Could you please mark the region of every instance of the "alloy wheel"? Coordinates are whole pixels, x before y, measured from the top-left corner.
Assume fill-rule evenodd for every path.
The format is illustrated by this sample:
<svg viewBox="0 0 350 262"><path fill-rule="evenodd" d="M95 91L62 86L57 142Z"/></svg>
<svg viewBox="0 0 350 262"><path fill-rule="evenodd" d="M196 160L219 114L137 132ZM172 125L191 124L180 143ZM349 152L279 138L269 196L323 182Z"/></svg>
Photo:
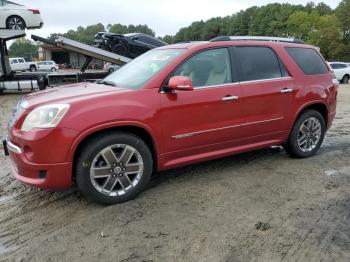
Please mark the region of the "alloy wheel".
<svg viewBox="0 0 350 262"><path fill-rule="evenodd" d="M16 17L12 17L12 19L11 17L8 23L10 28L10 29L17 30L21 30L25 28L24 23L22 19Z"/></svg>
<svg viewBox="0 0 350 262"><path fill-rule="evenodd" d="M319 120L318 119L314 117L310 117L305 120L300 127L297 139L298 145L301 151L306 152L310 152L314 150L317 146L321 138L322 130L321 124Z"/></svg>
<svg viewBox="0 0 350 262"><path fill-rule="evenodd" d="M140 182L144 169L144 165L142 157L138 150L129 145L121 144L117 144L108 147L100 151L93 160L90 169L90 177L93 187L99 192L107 196L120 196L125 194L131 190Z"/></svg>

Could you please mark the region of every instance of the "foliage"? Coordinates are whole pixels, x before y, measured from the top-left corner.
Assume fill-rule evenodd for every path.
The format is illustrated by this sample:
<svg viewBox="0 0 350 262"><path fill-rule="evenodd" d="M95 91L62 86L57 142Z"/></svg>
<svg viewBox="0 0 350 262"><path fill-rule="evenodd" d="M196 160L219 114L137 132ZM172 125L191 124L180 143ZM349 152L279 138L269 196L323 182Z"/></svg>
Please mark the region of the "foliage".
<svg viewBox="0 0 350 262"><path fill-rule="evenodd" d="M20 38L22 39L17 39L9 48L9 56L12 57L23 57L29 60L31 60L33 58L37 58L38 56L38 47L34 42L30 40L25 38Z"/></svg>
<svg viewBox="0 0 350 262"><path fill-rule="evenodd" d="M168 43L176 43L186 41L194 41L209 40L218 36L225 35L256 35L269 36L292 37L301 39L311 44L319 46L325 58L331 60L342 60L350 61L350 0L343 0L335 10L333 10L323 2L316 4L313 2L309 2L304 6L298 5L274 3L259 7L254 6L225 17L215 17L205 21L196 21L187 27L182 28L174 35L166 35L159 38ZM106 31L121 34L139 32L149 34L155 37L155 32L146 25L134 25L110 24L106 26L100 24L83 27L79 27L75 30L71 30L62 35L87 44L93 44L94 36L97 32ZM55 38L60 34L52 34L49 38Z"/></svg>

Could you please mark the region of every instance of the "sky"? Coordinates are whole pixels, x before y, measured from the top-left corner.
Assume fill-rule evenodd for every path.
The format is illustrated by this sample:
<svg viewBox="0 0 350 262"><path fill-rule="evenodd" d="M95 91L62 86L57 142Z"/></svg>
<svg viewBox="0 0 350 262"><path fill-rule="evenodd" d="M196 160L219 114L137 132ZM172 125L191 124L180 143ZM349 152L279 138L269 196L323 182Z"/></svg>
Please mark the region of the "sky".
<svg viewBox="0 0 350 262"><path fill-rule="evenodd" d="M105 25L118 23L127 25L130 24L146 24L155 31L157 36L163 36L167 34L173 35L181 28L189 25L194 21L211 19L213 17L230 15L241 10L243 10L255 5L260 6L275 2L295 4L305 4L309 0L270 1L272 0L175 0L89 0L12 0L15 2L25 5L30 8L40 8L45 25L41 30L32 30L27 34L34 34L45 37L52 33L63 33L71 29L75 29L79 26L85 26L100 23ZM322 1L314 0L315 3L323 2L334 8L340 3L340 0L326 0Z"/></svg>

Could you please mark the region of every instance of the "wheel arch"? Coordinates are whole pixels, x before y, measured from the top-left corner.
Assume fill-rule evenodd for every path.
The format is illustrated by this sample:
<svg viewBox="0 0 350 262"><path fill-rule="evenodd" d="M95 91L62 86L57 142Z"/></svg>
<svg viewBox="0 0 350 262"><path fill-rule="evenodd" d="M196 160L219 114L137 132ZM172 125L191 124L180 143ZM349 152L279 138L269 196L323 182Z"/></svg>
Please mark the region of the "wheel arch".
<svg viewBox="0 0 350 262"><path fill-rule="evenodd" d="M73 165L73 172L74 170L74 163L76 163L76 160L85 144L91 139L95 137L104 133L119 131L131 133L141 138L148 146L152 154L154 161L154 171L158 171L158 159L157 154L159 151L157 144L151 131L147 128L143 126L134 124L128 124L124 125L109 126L109 127L104 126L97 128L92 129L85 132L80 136L78 138L74 143L70 151L69 157L69 161L72 161ZM73 176L74 178L74 171Z"/></svg>
<svg viewBox="0 0 350 262"><path fill-rule="evenodd" d="M328 127L328 116L329 110L326 104L322 101L314 101L316 102L311 102L301 107L294 118L293 125L293 127L295 123L301 114L307 110L312 109L318 111L324 118L326 126Z"/></svg>

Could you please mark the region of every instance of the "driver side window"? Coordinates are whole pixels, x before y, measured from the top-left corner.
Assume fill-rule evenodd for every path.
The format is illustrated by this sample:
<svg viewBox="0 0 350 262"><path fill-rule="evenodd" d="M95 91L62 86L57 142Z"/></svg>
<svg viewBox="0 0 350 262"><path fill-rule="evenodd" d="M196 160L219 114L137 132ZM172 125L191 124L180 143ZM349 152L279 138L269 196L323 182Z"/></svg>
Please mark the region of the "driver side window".
<svg viewBox="0 0 350 262"><path fill-rule="evenodd" d="M230 59L229 52L227 48L220 48L204 51L195 55L188 60L184 63L175 71L174 76L184 76L189 77L192 81L194 88L210 86L214 86L232 83L232 79Z"/></svg>

